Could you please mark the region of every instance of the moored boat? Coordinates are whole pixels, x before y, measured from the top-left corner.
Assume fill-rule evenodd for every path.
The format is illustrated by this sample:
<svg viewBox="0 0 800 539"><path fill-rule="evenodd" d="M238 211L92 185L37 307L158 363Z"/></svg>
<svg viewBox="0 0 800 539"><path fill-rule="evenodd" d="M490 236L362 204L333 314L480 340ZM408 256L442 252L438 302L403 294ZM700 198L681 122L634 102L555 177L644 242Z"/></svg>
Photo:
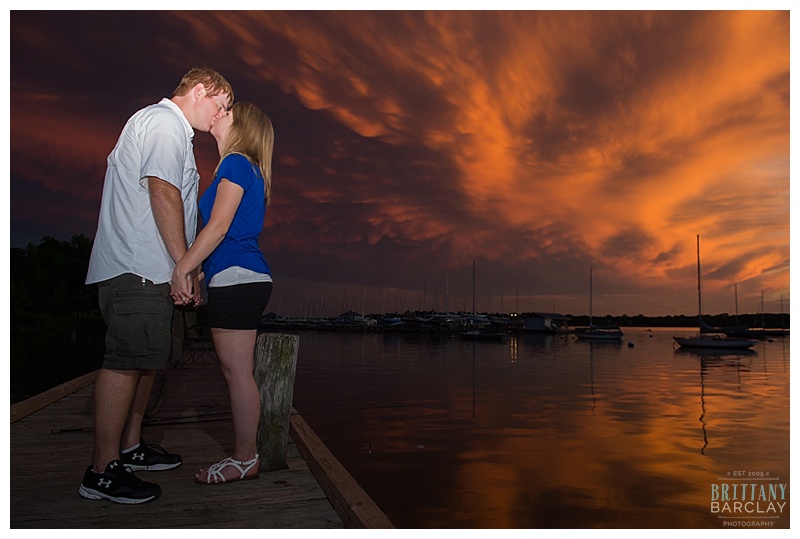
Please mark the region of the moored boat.
<svg viewBox="0 0 800 539"><path fill-rule="evenodd" d="M459 333L459 338L464 340L481 341L494 341L496 342L503 341L505 337L505 333L492 332L480 330L471 330Z"/></svg>
<svg viewBox="0 0 800 539"><path fill-rule="evenodd" d="M575 332L577 338L583 340L606 341L617 341L621 340L624 334L618 326L609 326L601 327L592 325L593 280L593 268L590 267L589 298L589 326L585 328L577 328Z"/></svg>
<svg viewBox="0 0 800 539"><path fill-rule="evenodd" d="M607 341L617 341L621 340L624 334L619 327L602 327L592 326L587 328L578 328L575 332L576 338L584 340Z"/></svg>
<svg viewBox="0 0 800 539"><path fill-rule="evenodd" d="M473 259L473 273L472 277L473 293L473 309L471 318L469 318L469 327L472 329L459 333L459 338L464 340L481 341L504 341L505 333L492 332L485 329L475 329L479 320L487 322L480 324L484 326L488 325L488 317L482 315L478 315L476 311L476 263Z"/></svg>
<svg viewBox="0 0 800 539"><path fill-rule="evenodd" d="M718 335L699 335L688 337L673 337L674 341L682 347L712 349L747 349L752 347L758 342L754 340L737 338Z"/></svg>
<svg viewBox="0 0 800 539"><path fill-rule="evenodd" d="M700 258L700 236L698 233L697 238L697 273L698 305L698 319L700 332L698 336L682 337L673 337L674 341L681 347L700 348L708 349L712 348L717 349L745 349L750 348L756 344L756 341L750 339L725 336L717 334L708 334L715 329L710 327L703 322L702 313L701 273Z"/></svg>

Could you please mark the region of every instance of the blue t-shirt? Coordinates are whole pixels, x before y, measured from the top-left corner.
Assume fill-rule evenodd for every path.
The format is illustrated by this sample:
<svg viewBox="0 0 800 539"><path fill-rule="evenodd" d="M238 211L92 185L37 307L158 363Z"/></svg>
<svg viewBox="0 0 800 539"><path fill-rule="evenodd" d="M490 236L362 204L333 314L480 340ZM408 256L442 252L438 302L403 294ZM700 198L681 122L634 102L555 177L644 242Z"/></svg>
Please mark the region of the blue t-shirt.
<svg viewBox="0 0 800 539"><path fill-rule="evenodd" d="M258 245L258 238L263 228L266 206L264 191L264 183L260 170L241 154L230 154L222 160L214 179L199 201L199 210L204 223L208 223L221 179L223 178L236 184L244 189L244 193L229 229L222 241L203 263L206 282L210 282L214 275L232 266L239 266L259 273L270 274L270 269Z"/></svg>

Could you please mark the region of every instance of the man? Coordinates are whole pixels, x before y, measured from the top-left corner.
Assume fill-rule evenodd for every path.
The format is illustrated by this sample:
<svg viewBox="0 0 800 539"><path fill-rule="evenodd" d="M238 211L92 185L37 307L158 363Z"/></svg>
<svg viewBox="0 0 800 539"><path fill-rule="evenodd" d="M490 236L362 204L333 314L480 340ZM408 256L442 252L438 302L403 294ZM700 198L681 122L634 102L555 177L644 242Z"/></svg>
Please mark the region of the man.
<svg viewBox="0 0 800 539"><path fill-rule="evenodd" d="M140 110L129 119L108 159L98 225L86 283L97 283L100 307L107 328L104 362L95 383L93 463L86 471L78 494L89 499L106 499L116 503L137 504L153 500L161 494L160 486L135 477L133 470L164 470L181 466L181 458L143 440L141 436L141 425L157 369L165 369L171 348L171 322L174 304L169 295L172 270L194 240L197 222L197 195L199 179L192 143L195 130L207 132L233 103L233 92L229 83L218 73L208 68L194 68L184 76L172 97ZM198 303L201 296L195 280L194 296L185 303Z"/></svg>

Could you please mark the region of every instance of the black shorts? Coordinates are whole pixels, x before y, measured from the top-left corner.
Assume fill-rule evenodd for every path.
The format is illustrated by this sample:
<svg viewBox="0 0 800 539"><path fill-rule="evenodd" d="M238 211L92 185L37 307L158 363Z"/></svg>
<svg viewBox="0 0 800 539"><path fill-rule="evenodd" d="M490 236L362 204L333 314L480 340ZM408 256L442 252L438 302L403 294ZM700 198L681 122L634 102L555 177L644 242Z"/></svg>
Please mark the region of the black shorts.
<svg viewBox="0 0 800 539"><path fill-rule="evenodd" d="M103 367L109 369L165 369L171 352L172 340L172 319L174 304L169 295L170 289L169 283L156 285L138 276L126 273L108 280L98 283L99 306L107 327Z"/></svg>
<svg viewBox="0 0 800 539"><path fill-rule="evenodd" d="M262 316L269 300L273 286L273 282L257 282L236 285L208 288L209 321L208 325L212 328L249 330L258 328Z"/></svg>

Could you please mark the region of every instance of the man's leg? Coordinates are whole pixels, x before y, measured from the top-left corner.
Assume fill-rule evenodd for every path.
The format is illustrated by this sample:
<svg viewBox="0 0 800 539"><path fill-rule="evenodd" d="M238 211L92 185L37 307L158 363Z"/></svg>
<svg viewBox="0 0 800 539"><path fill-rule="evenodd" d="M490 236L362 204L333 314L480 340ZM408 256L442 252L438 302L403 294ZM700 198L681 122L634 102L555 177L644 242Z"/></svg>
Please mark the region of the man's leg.
<svg viewBox="0 0 800 539"><path fill-rule="evenodd" d="M92 500L109 500L115 503L126 504L135 504L144 503L158 498L161 494L160 486L139 479L120 462L120 438L133 400L140 374L139 370L120 370L101 368L95 383L95 447L92 466L86 469L78 493L84 498Z"/></svg>
<svg viewBox="0 0 800 539"><path fill-rule="evenodd" d="M95 409L93 470L98 473L102 473L110 462L120 458L120 445L123 429L128 419L140 376L140 370L118 370L102 368L99 373L95 385L94 399L95 403Z"/></svg>
<svg viewBox="0 0 800 539"><path fill-rule="evenodd" d="M86 469L78 492L82 497L94 500L106 499L120 504L135 504L147 502L160 496L161 490L158 485L141 480L132 473L133 468L121 456L123 433L128 437L130 429L126 425L134 425L138 433L143 413L139 395L144 393L145 407L154 376L149 365L142 365L151 349L159 345L152 342L151 334L158 333L159 313L166 326L165 339L169 338L168 326L171 316L171 303L167 301L168 285L161 287L163 294L154 294L148 290L154 288L141 278L131 274L123 274L98 284L99 305L107 328L105 343L106 351L103 365L95 382L94 405L95 444L92 465ZM168 341L161 349L169 351ZM153 366L161 361L160 356Z"/></svg>
<svg viewBox="0 0 800 539"><path fill-rule="evenodd" d="M141 436L141 428L146 409L154 382L156 369L139 370L140 374L141 373L136 386L127 420L121 434L121 442L120 449L124 450L132 447L139 443Z"/></svg>

